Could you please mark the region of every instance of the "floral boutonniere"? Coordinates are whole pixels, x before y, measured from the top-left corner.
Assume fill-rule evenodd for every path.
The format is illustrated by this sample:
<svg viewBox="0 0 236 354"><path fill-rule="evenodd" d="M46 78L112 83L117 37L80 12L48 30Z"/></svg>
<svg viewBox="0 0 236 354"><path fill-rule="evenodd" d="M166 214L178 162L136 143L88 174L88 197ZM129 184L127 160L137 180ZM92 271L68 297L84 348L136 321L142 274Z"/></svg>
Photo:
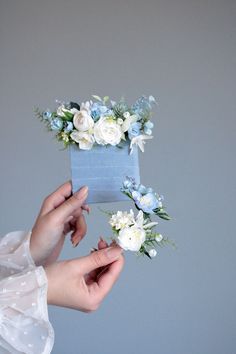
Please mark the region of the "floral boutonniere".
<svg viewBox="0 0 236 354"><path fill-rule="evenodd" d="M47 126L49 130L55 132L58 140L63 142L65 147L75 144L82 150L90 150L96 145L116 146L121 147L125 142L129 141L130 153L133 151L133 147L137 145L143 153L146 140L152 139L152 129L154 125L151 119L153 106L156 102L154 96L143 96L136 101L133 105L129 106L123 98L117 102L110 100L108 96L102 98L94 94L91 100L82 103L70 102L66 103L57 101L58 107L54 110L49 110L41 111L37 108L35 111L36 116L42 120Z"/></svg>
<svg viewBox="0 0 236 354"><path fill-rule="evenodd" d="M121 192L128 196L134 203L138 211L136 216L132 208L130 211L119 211L115 213L111 212L104 212L110 217L109 222L112 228L114 239L123 249L136 252L147 256L151 258L155 257L157 253L156 248L170 242L167 238L163 237L160 233L155 231L155 228L158 223L157 221L152 221L152 216L155 215L165 220L170 220L170 217L165 210L163 203L163 196L161 196L152 189L141 184L136 184L133 178L128 177L124 180Z"/></svg>

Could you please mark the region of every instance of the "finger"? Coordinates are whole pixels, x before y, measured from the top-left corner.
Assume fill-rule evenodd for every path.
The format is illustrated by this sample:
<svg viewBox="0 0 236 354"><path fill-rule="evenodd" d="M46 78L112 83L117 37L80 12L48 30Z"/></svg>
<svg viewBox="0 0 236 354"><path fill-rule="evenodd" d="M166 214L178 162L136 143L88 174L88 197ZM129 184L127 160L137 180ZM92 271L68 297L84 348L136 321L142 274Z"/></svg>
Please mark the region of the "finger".
<svg viewBox="0 0 236 354"><path fill-rule="evenodd" d="M121 255L118 260L117 260L107 267L107 269L104 269L100 274L97 281L99 291L99 295L101 299L102 300L109 292L114 285L118 278L123 268L124 264L124 257Z"/></svg>
<svg viewBox="0 0 236 354"><path fill-rule="evenodd" d="M85 257L78 259L79 268L82 273L82 274L86 274L96 269L107 265L113 262L119 258L123 250L119 247L118 246L114 247L110 247L105 249L99 250Z"/></svg>
<svg viewBox="0 0 236 354"><path fill-rule="evenodd" d="M100 237L100 239L98 243L98 249L103 249L108 247L108 245L106 241L102 239L104 238Z"/></svg>
<svg viewBox="0 0 236 354"><path fill-rule="evenodd" d="M54 215L55 217L59 223L64 222L71 215L82 206L86 199L88 194L88 187L84 186L58 207L56 209L52 210L50 214L51 214L52 218Z"/></svg>
<svg viewBox="0 0 236 354"><path fill-rule="evenodd" d="M71 195L72 191L72 186L70 180L62 185L55 191L48 196L44 201L40 212L40 215L44 215L46 214L60 205Z"/></svg>
<svg viewBox="0 0 236 354"><path fill-rule="evenodd" d="M97 278L100 274L106 267L105 265L105 267L101 267L94 270L88 274L87 280L86 282L88 285L92 283L97 281ZM100 239L98 243L98 248L99 250L104 249L108 247L108 245L100 236ZM94 248L91 250L91 254L92 253L98 250Z"/></svg>
<svg viewBox="0 0 236 354"><path fill-rule="evenodd" d="M75 225L75 229L71 236L71 240L74 247L76 247L78 244L83 238L86 234L87 230L87 226L84 215L80 215L76 221Z"/></svg>
<svg viewBox="0 0 236 354"><path fill-rule="evenodd" d="M84 206L83 204L81 208L87 212L87 214L89 214L91 210L92 209L88 206L90 205L85 204Z"/></svg>

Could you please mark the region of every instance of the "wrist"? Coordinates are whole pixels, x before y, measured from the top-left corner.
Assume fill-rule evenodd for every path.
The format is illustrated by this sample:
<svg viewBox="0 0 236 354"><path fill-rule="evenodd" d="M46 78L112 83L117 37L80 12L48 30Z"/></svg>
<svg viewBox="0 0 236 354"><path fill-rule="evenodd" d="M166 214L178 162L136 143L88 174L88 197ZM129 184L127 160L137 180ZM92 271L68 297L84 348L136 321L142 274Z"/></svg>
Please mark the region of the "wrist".
<svg viewBox="0 0 236 354"><path fill-rule="evenodd" d="M51 267L50 265L48 266L44 266L45 274L46 272L47 282L47 301L48 305L53 305L53 290L52 292L53 286L53 278L51 274Z"/></svg>

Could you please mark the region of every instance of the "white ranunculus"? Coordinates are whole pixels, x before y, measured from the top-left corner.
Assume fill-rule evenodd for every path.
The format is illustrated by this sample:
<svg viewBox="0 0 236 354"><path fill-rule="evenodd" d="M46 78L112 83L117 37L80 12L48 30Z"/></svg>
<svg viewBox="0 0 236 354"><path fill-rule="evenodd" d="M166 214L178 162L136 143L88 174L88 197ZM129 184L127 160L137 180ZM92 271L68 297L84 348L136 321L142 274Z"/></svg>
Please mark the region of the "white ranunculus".
<svg viewBox="0 0 236 354"><path fill-rule="evenodd" d="M120 141L122 137L122 133L120 125L118 125L116 121L113 119L109 117L102 117L95 123L94 128L94 136L96 141L99 145L103 145L110 144L114 146L120 143Z"/></svg>
<svg viewBox="0 0 236 354"><path fill-rule="evenodd" d="M141 246L145 240L146 236L145 231L141 228L140 228L135 225L129 227L127 227L120 230L118 237L118 243L122 249L127 250L134 251L138 252L140 250Z"/></svg>
<svg viewBox="0 0 236 354"><path fill-rule="evenodd" d="M129 213L126 210L125 212L119 211L115 214L113 214L109 221L110 225L116 229L117 230L127 227L135 223L133 210L131 209Z"/></svg>
<svg viewBox="0 0 236 354"><path fill-rule="evenodd" d="M94 121L90 115L87 110L84 109L79 111L74 115L73 119L73 123L75 127L78 131L83 132L87 131L92 128L93 128L94 124Z"/></svg>
<svg viewBox="0 0 236 354"><path fill-rule="evenodd" d="M73 140L79 144L79 148L83 150L91 150L95 141L95 140L92 134L87 133L89 132L84 132L74 131L70 134L70 136Z"/></svg>

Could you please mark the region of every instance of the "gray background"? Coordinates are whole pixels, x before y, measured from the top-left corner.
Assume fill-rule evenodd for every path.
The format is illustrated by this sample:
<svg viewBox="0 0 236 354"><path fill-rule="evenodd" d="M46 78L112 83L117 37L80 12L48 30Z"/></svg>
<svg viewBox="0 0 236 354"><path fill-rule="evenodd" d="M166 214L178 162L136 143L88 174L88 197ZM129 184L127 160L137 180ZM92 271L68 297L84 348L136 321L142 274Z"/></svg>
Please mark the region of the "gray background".
<svg viewBox="0 0 236 354"><path fill-rule="evenodd" d="M32 113L34 106L54 108L54 98L82 100L95 93L118 98L124 94L130 103L142 94L152 94L159 99L160 105L155 115L155 139L146 145L146 153L140 156L143 183L154 187L164 195L173 221L160 224L160 231L176 242L179 249L163 248L155 260L138 259L132 254L126 254L126 266L117 284L98 312L88 315L66 309L50 308L50 318L57 334L53 354L116 354L121 353L200 354L234 354L236 350L236 318L235 252L236 240L234 229L235 219L235 177L236 39L236 3L232 0L176 0L132 0L40 1L24 0L20 1L0 0L0 72L1 86L0 103L1 115L0 138L1 183L0 198L0 222L2 235L11 230L31 228L43 198L69 177L69 157L66 151L60 151L61 147L35 118ZM61 258L85 255L100 235L110 235L106 220L95 205L88 219L89 230L87 237L77 249L72 249L68 240ZM124 209L132 205L122 204L107 207Z"/></svg>

